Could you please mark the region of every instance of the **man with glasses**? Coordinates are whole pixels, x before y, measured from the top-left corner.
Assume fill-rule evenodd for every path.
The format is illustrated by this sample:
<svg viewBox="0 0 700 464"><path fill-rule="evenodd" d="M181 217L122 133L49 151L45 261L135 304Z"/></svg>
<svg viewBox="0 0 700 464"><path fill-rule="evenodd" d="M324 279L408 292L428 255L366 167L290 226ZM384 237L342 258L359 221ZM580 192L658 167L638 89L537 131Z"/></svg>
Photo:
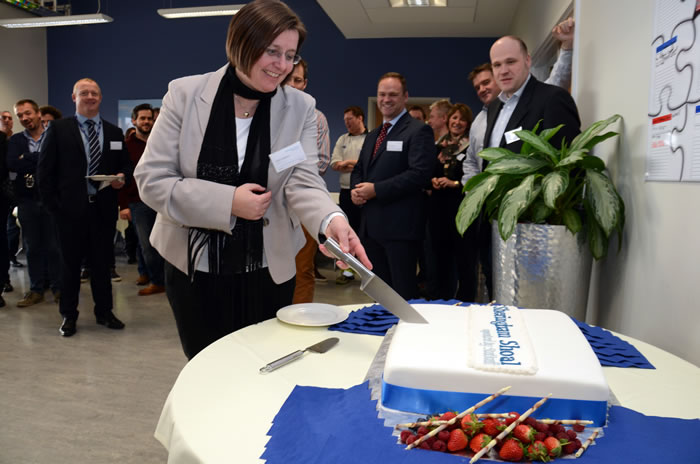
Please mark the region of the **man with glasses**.
<svg viewBox="0 0 700 464"><path fill-rule="evenodd" d="M124 329L124 324L114 316L110 275L110 265L113 253L113 240L117 217L117 191L130 181L133 170L120 128L100 118L101 89L93 79L84 78L77 81L73 89L72 98L76 106L76 116L54 121L50 124L41 147L38 169L38 180L42 198L57 221L63 261L61 292L59 311L63 318L60 333L67 338L76 332L80 283L80 268L85 255L89 265L96 323L111 329ZM98 176L116 176L102 179Z"/></svg>
<svg viewBox="0 0 700 464"><path fill-rule="evenodd" d="M423 191L430 183L433 171L435 150L432 130L429 126L411 117L405 109L408 96L405 78L399 73L387 73L379 79L377 93L377 105L383 117L383 124L367 134L362 147L359 159L351 174L351 198L353 203L361 207L361 222L359 236L374 267L374 272L406 299L417 296L416 270L418 254L424 236L426 219L426 198Z"/></svg>
<svg viewBox="0 0 700 464"><path fill-rule="evenodd" d="M314 259L318 246L316 242L306 229L302 226L306 239L306 243L296 256L296 285L293 300L293 304L312 302L316 278L325 282L326 278L315 268ZM316 108L317 125L318 169L320 175L324 175L330 163L330 140L327 120L324 114ZM308 65L303 59L299 59L284 83L301 91L305 90L308 84Z"/></svg>

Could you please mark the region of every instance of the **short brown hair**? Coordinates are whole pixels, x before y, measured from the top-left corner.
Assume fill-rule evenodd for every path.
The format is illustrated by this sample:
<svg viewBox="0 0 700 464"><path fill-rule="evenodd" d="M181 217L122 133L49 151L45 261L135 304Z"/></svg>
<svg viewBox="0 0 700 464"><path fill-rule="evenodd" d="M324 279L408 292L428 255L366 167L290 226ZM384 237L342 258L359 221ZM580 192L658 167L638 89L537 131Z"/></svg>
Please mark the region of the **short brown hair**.
<svg viewBox="0 0 700 464"><path fill-rule="evenodd" d="M50 105L46 105L39 108L39 112L43 115L48 114L52 116L55 120L60 119L62 118L62 114L60 110L59 110L55 107Z"/></svg>
<svg viewBox="0 0 700 464"><path fill-rule="evenodd" d="M407 86L405 77L399 73L395 72L387 72L379 78L378 83L385 79L391 78L395 78L399 80L401 84L404 95L407 91Z"/></svg>
<svg viewBox="0 0 700 464"><path fill-rule="evenodd" d="M492 66L490 62L486 62L476 67L469 73L468 78L470 82L474 82L473 81L479 73L486 71L493 73Z"/></svg>
<svg viewBox="0 0 700 464"><path fill-rule="evenodd" d="M350 112L356 117L361 117L364 122L365 116L363 110L358 106L348 106L343 112L343 114Z"/></svg>
<svg viewBox="0 0 700 464"><path fill-rule="evenodd" d="M21 105L28 104L32 106L35 112L39 112L39 107L37 103L33 100L29 99L22 99L18 101L17 101L14 106L16 110L16 108Z"/></svg>
<svg viewBox="0 0 700 464"><path fill-rule="evenodd" d="M241 70L244 74L248 75L253 64L258 60L265 50L275 39L279 35L288 30L297 30L299 37L297 48L298 54L306 35L306 30L300 18L283 2L276 0L254 0L246 5L232 17L228 30L226 44L227 56L231 64Z"/></svg>
<svg viewBox="0 0 700 464"><path fill-rule="evenodd" d="M466 133L468 134L470 128L473 120L473 115L472 111L468 105L461 103L455 103L451 108L447 116L449 120L454 113L459 112L462 116L467 122Z"/></svg>
<svg viewBox="0 0 700 464"><path fill-rule="evenodd" d="M419 105L411 105L408 109L409 113L411 111L420 111L423 116L424 121L426 118L427 120L427 116L425 111L423 107Z"/></svg>

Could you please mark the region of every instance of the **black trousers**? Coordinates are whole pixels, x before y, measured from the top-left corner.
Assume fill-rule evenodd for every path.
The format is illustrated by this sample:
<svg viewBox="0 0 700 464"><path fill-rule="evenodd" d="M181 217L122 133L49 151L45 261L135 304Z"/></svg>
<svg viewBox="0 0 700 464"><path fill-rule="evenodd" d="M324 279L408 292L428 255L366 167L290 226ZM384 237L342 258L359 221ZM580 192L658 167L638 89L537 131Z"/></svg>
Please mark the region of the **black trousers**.
<svg viewBox="0 0 700 464"><path fill-rule="evenodd" d="M94 312L96 316L103 317L110 313L113 307L110 269L113 257L113 240L116 223L116 212L113 220L107 220L100 208L99 203L91 203L87 206L85 215L79 218L56 215L55 218L58 228L59 243L62 261L61 272L61 296L59 306L59 311L63 317L70 319L77 319L78 315L77 305L79 301L81 265L84 258L90 268L90 282L94 303Z"/></svg>
<svg viewBox="0 0 700 464"><path fill-rule="evenodd" d="M277 310L292 303L295 284L294 278L278 285L272 279L267 268L243 274L232 275L218 275L197 271L192 282L188 276L165 260L165 279L166 293L173 312L184 352L189 360L211 343L243 327L275 317Z"/></svg>
<svg viewBox="0 0 700 464"><path fill-rule="evenodd" d="M418 294L417 279L416 275L418 255L422 246L422 240L394 240L374 239L365 235L361 240L368 256L373 265L373 272L383 280L405 299L416 298Z"/></svg>
<svg viewBox="0 0 700 464"><path fill-rule="evenodd" d="M356 233L359 231L361 216L361 211L360 207L352 203L351 196L351 189L341 189L339 195L339 205L347 217L350 225Z"/></svg>

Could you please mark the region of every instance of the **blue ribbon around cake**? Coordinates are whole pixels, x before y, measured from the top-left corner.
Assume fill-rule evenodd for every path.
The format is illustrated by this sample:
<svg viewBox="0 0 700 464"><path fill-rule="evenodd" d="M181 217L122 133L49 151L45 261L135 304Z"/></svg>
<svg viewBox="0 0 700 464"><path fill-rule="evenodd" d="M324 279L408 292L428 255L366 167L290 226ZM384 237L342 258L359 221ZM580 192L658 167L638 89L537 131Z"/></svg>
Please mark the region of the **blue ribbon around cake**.
<svg viewBox="0 0 700 464"><path fill-rule="evenodd" d="M632 345L604 329L590 325L572 318L592 347L602 366L623 367L631 367L649 369L654 369L653 365ZM352 312L345 321L329 327L329 330L345 332L383 336L394 325L398 322L398 318L378 304L373 304ZM427 301L423 299L408 300L412 304L437 304L454 305L462 302L456 300L443 300Z"/></svg>
<svg viewBox="0 0 700 464"><path fill-rule="evenodd" d="M461 458L445 453L417 449L406 451L404 446L397 443L397 437L392 435L392 429L384 426L384 421L377 416L376 401L371 400L368 385L364 383L348 389L329 389L316 387L296 386L276 416L268 433L271 437L261 458L266 460L268 464L297 463L319 464L323 463L350 464L361 462L378 462L393 464L445 463L468 462L469 457ZM697 453L693 445L700 434L700 420L694 420L648 416L620 406L612 406L603 437L596 440L576 462L601 464L629 462L637 464L654 463L685 463L698 462ZM478 460L484 464L494 461Z"/></svg>

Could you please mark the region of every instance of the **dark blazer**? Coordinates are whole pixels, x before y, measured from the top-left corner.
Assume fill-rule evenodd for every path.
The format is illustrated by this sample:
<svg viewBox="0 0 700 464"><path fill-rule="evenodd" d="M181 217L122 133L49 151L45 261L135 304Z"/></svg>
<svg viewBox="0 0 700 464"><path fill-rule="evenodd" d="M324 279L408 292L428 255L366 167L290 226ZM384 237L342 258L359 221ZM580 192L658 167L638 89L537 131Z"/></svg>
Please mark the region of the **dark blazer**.
<svg viewBox="0 0 700 464"><path fill-rule="evenodd" d="M351 188L362 182L373 182L377 197L362 205L360 234L380 239L403 240L421 240L424 235L426 219L426 196L422 191L430 185L434 164L435 151L433 133L430 127L424 123L414 119L406 112L397 122L378 149L376 156L372 160L372 152L382 126L370 132L366 137L357 163L351 174ZM387 151L390 142L402 142L401 151Z"/></svg>
<svg viewBox="0 0 700 464"><path fill-rule="evenodd" d="M568 146L575 136L580 133L580 120L575 102L567 91L559 87L540 82L533 76L531 76L507 125L499 146L507 148L512 151L519 152L522 146L520 139L509 144L505 141L505 133L517 128L532 130L538 121L542 120L538 129L538 133L543 129L555 127L560 124L565 124L560 130L549 142L559 149L564 136ZM487 127L484 142L484 148L489 147L494 124L503 105L502 101L498 98L488 106L487 121Z"/></svg>
<svg viewBox="0 0 700 464"><path fill-rule="evenodd" d="M87 172L87 158L77 119L71 117L53 121L49 126L42 142L37 171L41 197L49 211L62 217L79 218L85 214L88 204L88 194L85 176ZM133 169L121 130L103 119L102 123L104 139L103 150L97 174L111 175L125 173L127 183L132 181ZM118 212L117 207L117 190L108 187L98 191L96 199L102 218L109 221L116 221ZM120 148L111 148L111 141L120 144Z"/></svg>
<svg viewBox="0 0 700 464"><path fill-rule="evenodd" d="M17 198L32 199L39 200L38 186L36 182L36 174L39 152L29 152L29 142L24 133L24 132L13 134L7 144L7 157L6 155L7 169L18 174L14 181L14 194ZM33 176L34 186L28 189L25 175L29 175Z"/></svg>
<svg viewBox="0 0 700 464"><path fill-rule="evenodd" d="M7 158L6 159L7 149L7 137L4 132L0 131L0 183L5 181L8 177Z"/></svg>

